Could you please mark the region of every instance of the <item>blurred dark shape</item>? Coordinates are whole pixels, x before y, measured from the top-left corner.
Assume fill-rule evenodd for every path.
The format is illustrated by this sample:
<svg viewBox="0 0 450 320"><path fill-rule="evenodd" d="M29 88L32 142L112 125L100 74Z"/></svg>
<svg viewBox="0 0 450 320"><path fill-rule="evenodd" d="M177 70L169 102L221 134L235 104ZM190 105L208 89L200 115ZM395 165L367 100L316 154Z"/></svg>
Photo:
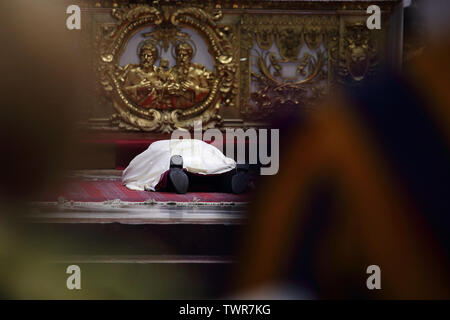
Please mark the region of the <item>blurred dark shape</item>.
<svg viewBox="0 0 450 320"><path fill-rule="evenodd" d="M200 286L195 281L192 269L184 267L160 265L80 264L82 271L82 290L68 290L66 286L66 269L71 263L55 263L60 255L77 253L91 243L96 243L91 249L95 252L110 252L120 244L122 233L116 232L114 240L109 242L104 234L74 225L74 232L53 231L51 224L24 224L20 218L31 211L40 209L29 205L31 200L42 199L41 194L57 194L66 180L65 174L68 169L83 168L83 163L90 163L98 153L89 151L82 143L87 134L76 125L86 116L86 104L91 102L95 76L88 39L90 39L89 28L85 28L82 12L81 30L67 30L66 25L66 8L72 1L61 0L16 0L0 2L0 18L2 25L0 36L2 47L0 51L1 76L0 133L0 299L74 299L143 298L174 297L195 294ZM154 251L162 246L151 232L146 239ZM90 151L99 151L97 146Z"/></svg>
<svg viewBox="0 0 450 320"><path fill-rule="evenodd" d="M416 0L411 3L411 5L404 10L404 29L403 34L404 38L403 49L403 63L406 64L412 59L422 54L424 49L427 45L427 29L424 17L423 16L421 10L422 9L421 4L424 2L421 0Z"/></svg>
<svg viewBox="0 0 450 320"><path fill-rule="evenodd" d="M27 209L28 202L49 189L56 188L70 160L79 156L74 145L74 125L78 118L78 111L85 101L90 75L87 71L89 67L85 53L81 48L80 33L66 30L66 6L61 2L42 0L38 1L26 0L16 1L1 1L0 6L0 19L2 23L0 30L0 41L2 45L0 52L1 75L0 82L0 169L0 261L0 298L37 298L50 297L54 291L57 274L56 269L45 264L45 248L54 245L43 240L36 242L30 241L29 236L17 222Z"/></svg>
<svg viewBox="0 0 450 320"><path fill-rule="evenodd" d="M0 91L1 100L0 113L0 145L2 152L0 159L1 174L0 183L0 199L5 201L30 200L32 196L55 183L70 159L78 156L74 147L74 125L77 120L78 112L85 102L89 80L93 75L88 73L89 64L81 45L80 31L69 31L66 27L66 7L63 2L22 0L18 1L3 1L0 6L0 16L2 23L0 38L2 45L0 52L0 61L2 73Z"/></svg>
<svg viewBox="0 0 450 320"><path fill-rule="evenodd" d="M281 154L279 174L266 181L265 187L259 190L258 202L254 205L236 287L244 292L284 283L295 286L298 290L319 298L372 298L429 299L450 297L450 200L450 89L450 68L447 62L450 52L450 44L437 47L431 46L400 75L389 70L381 71L376 79L332 97L290 138L290 147ZM366 267L377 264L381 269L381 290L368 290Z"/></svg>

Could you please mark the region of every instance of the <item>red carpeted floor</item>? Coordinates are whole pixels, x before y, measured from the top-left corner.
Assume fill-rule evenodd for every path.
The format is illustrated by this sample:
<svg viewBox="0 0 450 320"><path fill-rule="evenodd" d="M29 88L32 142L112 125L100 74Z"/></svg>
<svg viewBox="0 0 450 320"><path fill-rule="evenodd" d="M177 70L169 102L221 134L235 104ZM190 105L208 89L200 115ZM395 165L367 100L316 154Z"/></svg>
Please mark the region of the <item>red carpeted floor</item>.
<svg viewBox="0 0 450 320"><path fill-rule="evenodd" d="M165 202L190 202L194 201L203 202L245 202L249 200L249 196L245 194L243 195L237 195L228 193L206 192L192 192L182 195L166 192L157 192L135 191L129 189L122 185L121 181L72 181L59 193L47 196L40 201L57 201L58 198L62 197L66 200L70 201L89 202L100 202L118 199L122 201L135 202L141 202L151 200Z"/></svg>

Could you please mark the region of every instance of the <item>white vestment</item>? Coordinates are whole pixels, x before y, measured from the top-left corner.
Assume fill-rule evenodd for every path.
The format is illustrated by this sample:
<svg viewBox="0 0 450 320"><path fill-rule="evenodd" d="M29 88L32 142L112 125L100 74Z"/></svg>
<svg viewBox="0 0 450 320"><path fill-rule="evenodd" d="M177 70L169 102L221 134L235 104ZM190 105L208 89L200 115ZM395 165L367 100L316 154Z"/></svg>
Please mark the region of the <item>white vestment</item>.
<svg viewBox="0 0 450 320"><path fill-rule="evenodd" d="M230 171L236 167L236 162L232 159L227 157L216 147L200 140L194 139L172 139L170 140L162 140L152 143L145 151L134 158L123 172L122 179L123 184L129 189L141 191L148 190L154 191L161 177L170 167L170 158L174 155L180 155L183 159L183 168L187 171L193 173L207 175L224 173Z"/></svg>

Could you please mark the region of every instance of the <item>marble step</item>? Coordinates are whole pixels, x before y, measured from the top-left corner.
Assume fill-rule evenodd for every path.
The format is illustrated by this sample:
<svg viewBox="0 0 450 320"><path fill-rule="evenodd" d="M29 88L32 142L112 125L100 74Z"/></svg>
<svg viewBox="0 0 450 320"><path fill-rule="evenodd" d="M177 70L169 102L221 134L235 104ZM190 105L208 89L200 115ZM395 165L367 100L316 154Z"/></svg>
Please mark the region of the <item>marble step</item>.
<svg viewBox="0 0 450 320"><path fill-rule="evenodd" d="M245 223L245 205L196 205L183 203L170 205L164 204L120 203L106 205L102 203L34 203L30 211L22 219L22 225L32 242L47 243L48 252L53 256L77 256L95 260L101 257L108 257L122 261L127 256L133 261L137 256L148 262L155 261L162 263L171 263L177 261L195 261L197 256L202 262L206 256L212 264L232 259L239 245L242 227ZM166 260L162 257L171 257Z"/></svg>
<svg viewBox="0 0 450 320"><path fill-rule="evenodd" d="M43 223L94 223L149 224L240 224L244 223L246 206L245 204L228 203L219 204L197 203L190 202L186 203L182 202L164 203L165 204L135 202L111 201L109 202L66 202L62 203L52 202L38 202L31 205L30 212L23 217L26 222Z"/></svg>

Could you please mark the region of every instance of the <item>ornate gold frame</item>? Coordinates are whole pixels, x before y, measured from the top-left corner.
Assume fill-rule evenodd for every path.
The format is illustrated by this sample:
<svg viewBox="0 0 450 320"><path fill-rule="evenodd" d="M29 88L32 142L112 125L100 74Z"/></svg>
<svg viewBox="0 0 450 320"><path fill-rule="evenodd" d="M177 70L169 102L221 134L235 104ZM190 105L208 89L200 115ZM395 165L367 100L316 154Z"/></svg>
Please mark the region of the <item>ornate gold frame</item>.
<svg viewBox="0 0 450 320"><path fill-rule="evenodd" d="M101 83L104 89L112 98L116 113L111 120L120 127L131 130L170 132L177 128L191 129L195 120L201 120L205 127L214 127L222 120L218 113L221 104L231 104L236 92L234 79L236 71L235 55L231 42L233 37L229 32L229 28L219 26L218 22L222 17L221 11L215 10L209 12L203 9L190 7L178 8L171 6L152 7L145 5L131 5L121 8L113 9L112 16L120 22L116 25L112 25L107 31L106 36L101 37L99 45L101 58L98 67ZM209 51L214 60L214 81L209 94L205 100L191 108L185 110L179 109L174 110L142 109L127 98L123 91L118 79L118 61L129 39L140 30L145 27L153 26L157 27L164 25L179 26L191 28L201 35L209 46Z"/></svg>

